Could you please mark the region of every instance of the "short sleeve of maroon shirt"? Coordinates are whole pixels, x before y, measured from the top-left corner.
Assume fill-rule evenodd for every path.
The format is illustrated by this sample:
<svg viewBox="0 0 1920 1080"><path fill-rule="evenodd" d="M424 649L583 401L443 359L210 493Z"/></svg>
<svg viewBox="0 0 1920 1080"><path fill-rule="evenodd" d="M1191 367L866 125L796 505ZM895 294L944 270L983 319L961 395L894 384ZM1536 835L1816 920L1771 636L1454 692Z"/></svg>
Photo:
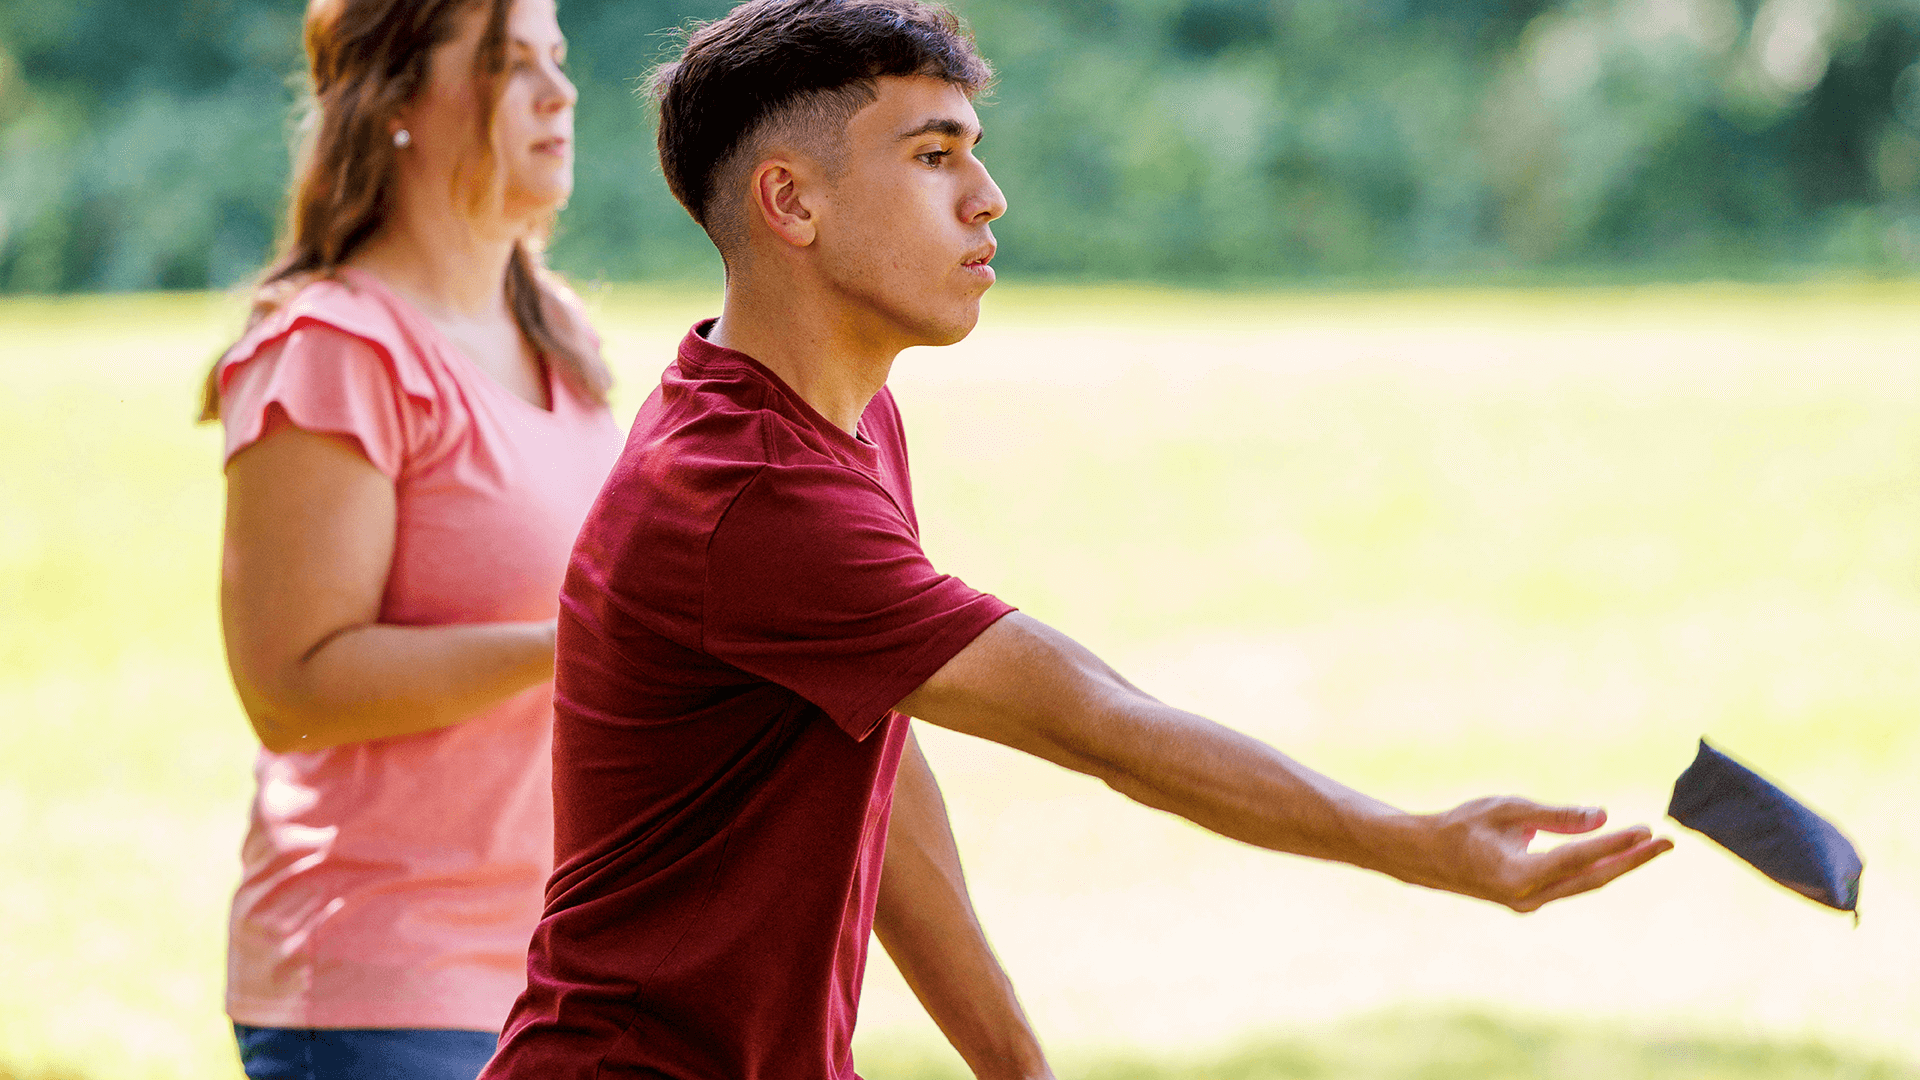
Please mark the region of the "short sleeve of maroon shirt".
<svg viewBox="0 0 1920 1080"><path fill-rule="evenodd" d="M886 390L871 402L854 436L834 427L757 362L706 342L696 326L637 418L626 448L580 535L563 592L555 699L556 869L529 956L529 981L485 1078L673 1077L677 1080L851 1080L850 1042L879 880L894 779L909 721L890 709L1011 607L933 569L919 547L900 418Z"/></svg>

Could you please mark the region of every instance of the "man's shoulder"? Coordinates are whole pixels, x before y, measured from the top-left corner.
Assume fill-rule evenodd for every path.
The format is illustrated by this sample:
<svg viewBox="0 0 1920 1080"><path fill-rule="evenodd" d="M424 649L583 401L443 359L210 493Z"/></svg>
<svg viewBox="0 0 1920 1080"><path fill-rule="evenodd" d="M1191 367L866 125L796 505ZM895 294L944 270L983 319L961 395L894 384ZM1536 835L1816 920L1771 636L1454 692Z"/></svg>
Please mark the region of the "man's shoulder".
<svg viewBox="0 0 1920 1080"><path fill-rule="evenodd" d="M715 538L730 520L755 535L761 555L775 555L797 535L833 531L868 504L893 505L873 480L838 459L803 422L790 414L773 390L751 384L717 385L712 377L688 378L675 365L638 411L626 445L576 541L567 590L598 611L607 601L667 639L690 647L697 642Z"/></svg>
<svg viewBox="0 0 1920 1080"><path fill-rule="evenodd" d="M840 460L819 434L793 414L778 392L748 372L701 370L692 374L674 364L642 406L593 517L638 540L680 543L713 531L736 498L763 476L761 487L780 486L784 479L842 475L853 484L866 483L858 471Z"/></svg>

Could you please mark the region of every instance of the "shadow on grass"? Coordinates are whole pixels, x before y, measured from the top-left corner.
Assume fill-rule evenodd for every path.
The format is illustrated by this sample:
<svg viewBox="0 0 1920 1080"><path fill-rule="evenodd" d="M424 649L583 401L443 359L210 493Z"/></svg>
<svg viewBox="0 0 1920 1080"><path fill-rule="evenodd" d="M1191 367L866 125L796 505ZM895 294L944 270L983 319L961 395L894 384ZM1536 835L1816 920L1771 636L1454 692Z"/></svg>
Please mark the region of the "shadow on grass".
<svg viewBox="0 0 1920 1080"><path fill-rule="evenodd" d="M1813 1042L1762 1042L1709 1037L1634 1034L1622 1029L1497 1017L1474 1013L1394 1013L1359 1019L1312 1034L1255 1043L1240 1050L1196 1061L1165 1057L1092 1060L1059 1068L1060 1080L1920 1080L1920 1066L1836 1050ZM869 1054L860 1060L861 1071L870 1080L963 1080L965 1075L924 1059Z"/></svg>

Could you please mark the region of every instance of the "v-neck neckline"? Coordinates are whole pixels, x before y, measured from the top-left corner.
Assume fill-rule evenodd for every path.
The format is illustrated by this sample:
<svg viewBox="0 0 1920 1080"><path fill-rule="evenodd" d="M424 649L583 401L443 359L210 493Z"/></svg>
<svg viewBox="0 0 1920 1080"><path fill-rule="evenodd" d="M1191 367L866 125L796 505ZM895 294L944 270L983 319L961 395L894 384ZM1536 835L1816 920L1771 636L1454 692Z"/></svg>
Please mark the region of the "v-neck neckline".
<svg viewBox="0 0 1920 1080"><path fill-rule="evenodd" d="M559 396L551 365L544 356L535 354L548 402L546 408L528 400L512 390L475 361L421 310L373 272L348 264L342 264L340 268L368 281L411 320L424 325L425 331L433 337L438 348L453 357L478 381L493 388L498 394L539 415L549 417L558 416Z"/></svg>

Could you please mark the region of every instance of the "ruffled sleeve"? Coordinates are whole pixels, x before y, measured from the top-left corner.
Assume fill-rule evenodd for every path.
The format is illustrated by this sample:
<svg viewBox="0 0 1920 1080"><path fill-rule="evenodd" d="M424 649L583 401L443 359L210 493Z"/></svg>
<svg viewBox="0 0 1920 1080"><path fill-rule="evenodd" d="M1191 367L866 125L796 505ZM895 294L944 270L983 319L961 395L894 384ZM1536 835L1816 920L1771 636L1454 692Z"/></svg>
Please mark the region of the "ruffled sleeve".
<svg viewBox="0 0 1920 1080"><path fill-rule="evenodd" d="M396 483L433 443L436 390L401 327L375 302L337 282L318 282L306 288L285 308L253 327L220 361L219 381L227 460L286 422L310 432L343 436L355 442L369 462Z"/></svg>

